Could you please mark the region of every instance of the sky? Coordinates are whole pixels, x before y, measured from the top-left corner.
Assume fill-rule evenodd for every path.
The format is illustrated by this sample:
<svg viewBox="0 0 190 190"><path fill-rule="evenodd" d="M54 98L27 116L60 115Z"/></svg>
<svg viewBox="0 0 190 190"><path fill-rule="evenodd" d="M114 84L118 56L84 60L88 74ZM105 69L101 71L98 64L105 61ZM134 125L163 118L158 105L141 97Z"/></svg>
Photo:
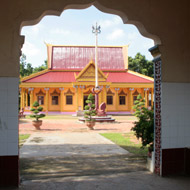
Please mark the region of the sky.
<svg viewBox="0 0 190 190"><path fill-rule="evenodd" d="M127 24L123 24L122 20L119 16L111 14L104 13L100 11L93 6L89 7L90 8L79 10L74 10L70 9L63 11L60 16L45 16L38 24L31 26L27 26L23 27L20 34L25 36L25 42L22 49L22 53L26 54L26 59L27 63L31 63L33 67L41 66L47 58L47 49L45 43L49 43L55 45L95 45L95 36L92 32L92 25L95 26L96 22L101 26L101 32L98 36L98 45L114 46L129 45L128 55L133 57L139 52L143 55L145 55L147 60L152 60L152 57L148 50L150 48L154 45L154 41L151 39L143 37L139 32L137 28L133 25Z"/></svg>

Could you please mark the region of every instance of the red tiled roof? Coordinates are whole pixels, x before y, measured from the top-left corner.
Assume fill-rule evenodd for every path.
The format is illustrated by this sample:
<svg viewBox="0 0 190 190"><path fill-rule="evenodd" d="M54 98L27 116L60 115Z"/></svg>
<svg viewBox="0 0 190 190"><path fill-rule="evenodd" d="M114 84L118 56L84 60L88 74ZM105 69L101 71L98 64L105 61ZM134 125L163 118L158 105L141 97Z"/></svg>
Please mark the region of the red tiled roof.
<svg viewBox="0 0 190 190"><path fill-rule="evenodd" d="M133 74L126 72L110 72L107 79L107 82L120 83L153 83L153 81L149 80L139 76L137 76Z"/></svg>
<svg viewBox="0 0 190 190"><path fill-rule="evenodd" d="M35 77L24 81L22 82L29 82L33 83L37 82L35 83L42 82L40 83L45 82L49 83L52 82L50 83L57 82L75 82L74 72L65 72L58 71L54 72L48 72L46 73Z"/></svg>
<svg viewBox="0 0 190 190"><path fill-rule="evenodd" d="M84 46L52 46L52 48L51 69L55 70L56 69L83 69L91 60L92 58L94 61L95 53L95 49L94 47ZM124 69L124 62L123 47L98 47L98 67L102 70L119 70Z"/></svg>
<svg viewBox="0 0 190 190"><path fill-rule="evenodd" d="M69 82L74 82L76 81L74 76L74 72L77 76L79 72L76 72L70 71L72 72L64 71L50 71L48 72L43 74L27 80L26 80L22 82L36 83L41 82L39 83L45 82L49 83L62 82L60 83ZM106 72L105 75L109 74L108 75L107 82L120 83L153 83L153 81L149 80L139 76L126 72Z"/></svg>

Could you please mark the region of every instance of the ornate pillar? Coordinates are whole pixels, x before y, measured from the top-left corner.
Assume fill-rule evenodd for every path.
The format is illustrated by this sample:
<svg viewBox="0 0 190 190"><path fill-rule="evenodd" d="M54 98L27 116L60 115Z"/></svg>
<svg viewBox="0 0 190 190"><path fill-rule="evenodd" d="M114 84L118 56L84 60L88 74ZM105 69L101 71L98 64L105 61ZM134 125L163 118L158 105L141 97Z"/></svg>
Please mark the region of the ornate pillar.
<svg viewBox="0 0 190 190"><path fill-rule="evenodd" d="M129 97L129 107L131 114L133 111L133 94L132 94L134 90L134 88L129 88L130 92Z"/></svg>
<svg viewBox="0 0 190 190"><path fill-rule="evenodd" d="M61 91L60 104L60 111L63 112L63 110L64 106L63 108L64 102L64 88L59 88L60 92Z"/></svg>
<svg viewBox="0 0 190 190"><path fill-rule="evenodd" d="M22 94L22 108L25 108L25 89L23 89Z"/></svg>
<svg viewBox="0 0 190 190"><path fill-rule="evenodd" d="M144 89L145 93L145 106L147 109L148 105L148 92L149 88L146 88Z"/></svg>
<svg viewBox="0 0 190 190"><path fill-rule="evenodd" d="M78 86L77 85L73 85L74 89L75 87L76 99L76 111L78 111L79 104L78 103Z"/></svg>
<svg viewBox="0 0 190 190"><path fill-rule="evenodd" d="M28 107L28 93L27 89L25 94L26 100L26 107Z"/></svg>
<svg viewBox="0 0 190 190"><path fill-rule="evenodd" d="M46 91L45 104L45 108L46 112L48 112L49 106L49 88L44 88L45 92Z"/></svg>
<svg viewBox="0 0 190 190"><path fill-rule="evenodd" d="M22 103L23 99L22 94L23 89L21 88L19 89L20 93L20 111L22 108Z"/></svg>
<svg viewBox="0 0 190 190"><path fill-rule="evenodd" d="M32 108L33 102L33 92L34 88L30 88L28 89L30 93L30 108Z"/></svg>
<svg viewBox="0 0 190 190"><path fill-rule="evenodd" d="M118 110L118 106L119 102L118 91L121 89L119 88L115 88L116 94L116 108L115 106L116 110L117 112Z"/></svg>
<svg viewBox="0 0 190 190"><path fill-rule="evenodd" d="M81 107L82 105L82 110L84 110L84 100L83 89L85 88L84 84L83 86L79 86L80 89L81 87L81 93L82 99L81 97L82 102Z"/></svg>
<svg viewBox="0 0 190 190"><path fill-rule="evenodd" d="M145 88L142 88L142 91L141 94L143 100L145 98L144 89Z"/></svg>
<svg viewBox="0 0 190 190"><path fill-rule="evenodd" d="M153 98L153 94L154 92L152 87L151 90L151 108L153 105L153 101L154 103Z"/></svg>
<svg viewBox="0 0 190 190"><path fill-rule="evenodd" d="M154 65L154 143L155 161L155 166L154 170L156 174L160 175L161 169L162 156L161 149L161 123L162 125L161 120L161 69L162 63L161 58L161 54L159 50L159 46L157 45L150 49L149 50L155 59L153 59Z"/></svg>

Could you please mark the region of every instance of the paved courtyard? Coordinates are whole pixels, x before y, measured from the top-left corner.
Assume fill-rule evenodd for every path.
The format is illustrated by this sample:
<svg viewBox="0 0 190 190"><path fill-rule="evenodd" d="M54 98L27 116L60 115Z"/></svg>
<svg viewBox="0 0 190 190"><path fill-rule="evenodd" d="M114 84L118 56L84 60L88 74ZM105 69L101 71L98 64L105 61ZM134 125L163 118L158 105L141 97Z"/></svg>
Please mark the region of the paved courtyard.
<svg viewBox="0 0 190 190"><path fill-rule="evenodd" d="M110 132L129 132L133 125L133 121L124 119L119 120L117 123L109 124L97 124L93 131L87 129L85 125L79 122L75 119L71 120L45 120L41 131L35 131L31 124L31 120L21 120L19 128L21 134L31 134L30 138L29 138L20 150L21 185L19 189L24 190L95 190L124 190L129 189L140 190L159 189L185 190L190 188L190 181L188 177L175 177L162 178L155 175L146 170L146 161L135 157L130 153L101 136L99 133Z"/></svg>

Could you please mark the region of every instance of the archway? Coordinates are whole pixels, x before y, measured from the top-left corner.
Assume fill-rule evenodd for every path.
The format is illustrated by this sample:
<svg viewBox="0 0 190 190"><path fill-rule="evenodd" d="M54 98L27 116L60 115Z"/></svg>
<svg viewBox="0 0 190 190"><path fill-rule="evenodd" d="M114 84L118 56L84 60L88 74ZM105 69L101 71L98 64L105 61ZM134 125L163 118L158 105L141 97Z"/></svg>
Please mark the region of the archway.
<svg viewBox="0 0 190 190"><path fill-rule="evenodd" d="M135 21L130 21L128 20L126 15L121 11L115 10L110 8L106 8L97 2L94 3L82 5L61 5L62 9L60 11L60 8L55 8L54 11L49 11L48 8L44 8L44 10L39 10L35 13L32 15L27 15L27 19L25 20L31 20L29 21L23 21L23 17L20 21L19 19L20 22L21 20L20 27L33 24L36 24L43 16L48 15L57 15L61 14L62 10L65 9L72 8L77 9L86 8L93 4L95 6L99 9L104 12L106 12L119 15L123 19L124 23L128 23L136 25L139 30L144 36L154 39L154 40L156 44L160 44L160 39L156 36L151 34L146 31L144 26L139 22ZM16 36L18 33L18 31L16 31ZM22 44L21 40L20 42L20 46Z"/></svg>
<svg viewBox="0 0 190 190"><path fill-rule="evenodd" d="M141 22L135 21L130 21L127 17L123 12L107 8L103 6L97 2L94 3L85 5L70 5L66 6L64 10L69 9L81 9L86 8L92 5L93 5L100 10L107 13L110 13L118 15L122 18L124 24L125 23L134 24L139 30L143 36L145 36L149 38L152 38L157 45L161 43L160 38L155 35L148 33L147 31ZM45 11L40 17L34 20L28 21L23 21L21 25L22 27L28 25L32 25L37 23L46 15L59 15L63 12L60 11L56 12L49 11ZM155 157L157 158L156 161L157 164L156 169L156 173L160 174L160 153ZM161 61L159 56L159 59L155 59L156 64L157 63L159 62L159 64L156 68L160 71L161 65ZM153 51L154 56L159 54L158 50L158 46L155 46L157 47L150 50ZM159 140L156 140L155 142L155 146L156 146L158 150L156 151L160 152L160 142L157 147L157 144L161 137L159 135ZM160 96L161 84L159 84L159 92L158 92L154 94L159 94L158 100ZM161 110L156 110L155 113L157 113ZM160 78L161 73L160 72L158 78ZM156 117L160 117L160 115ZM159 123L157 124L160 125ZM161 129L160 127L159 130ZM161 121L157 121L159 122ZM156 54L155 52L156 51ZM157 74L157 71L156 72ZM159 103L160 105L160 102Z"/></svg>

